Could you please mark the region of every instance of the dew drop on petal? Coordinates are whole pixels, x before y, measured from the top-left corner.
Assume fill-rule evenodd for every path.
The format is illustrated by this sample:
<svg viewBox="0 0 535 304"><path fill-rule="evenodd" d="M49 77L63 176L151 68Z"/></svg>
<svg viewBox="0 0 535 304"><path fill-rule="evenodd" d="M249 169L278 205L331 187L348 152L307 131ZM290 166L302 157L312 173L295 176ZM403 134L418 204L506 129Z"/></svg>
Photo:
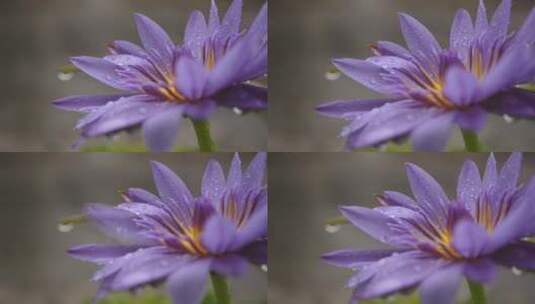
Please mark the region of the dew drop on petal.
<svg viewBox="0 0 535 304"><path fill-rule="evenodd" d="M263 272L268 272L268 266L266 264L262 264L261 267L260 267Z"/></svg>
<svg viewBox="0 0 535 304"><path fill-rule="evenodd" d="M72 80L74 76L74 73L69 73L59 72L57 75L58 79L61 81L66 82Z"/></svg>
<svg viewBox="0 0 535 304"><path fill-rule="evenodd" d="M341 227L339 226L341 225L337 225L327 224L325 227L325 231L329 233L333 234L339 231Z"/></svg>
<svg viewBox="0 0 535 304"><path fill-rule="evenodd" d="M74 229L74 225L72 224L68 224L60 223L59 225L58 223L57 229L61 232L65 233L70 232Z"/></svg>
<svg viewBox="0 0 535 304"><path fill-rule="evenodd" d="M502 116L506 123L512 123L516 120L514 118L506 114L505 114Z"/></svg>
<svg viewBox="0 0 535 304"><path fill-rule="evenodd" d="M334 81L339 79L341 75L341 73L339 71L335 70L330 70L325 73L325 78L330 81Z"/></svg>
<svg viewBox="0 0 535 304"><path fill-rule="evenodd" d="M243 110L240 109L236 107L235 107L232 109L235 114L238 115L243 115Z"/></svg>
<svg viewBox="0 0 535 304"><path fill-rule="evenodd" d="M512 267L511 270L514 275L519 276L523 274L523 271L515 267Z"/></svg>

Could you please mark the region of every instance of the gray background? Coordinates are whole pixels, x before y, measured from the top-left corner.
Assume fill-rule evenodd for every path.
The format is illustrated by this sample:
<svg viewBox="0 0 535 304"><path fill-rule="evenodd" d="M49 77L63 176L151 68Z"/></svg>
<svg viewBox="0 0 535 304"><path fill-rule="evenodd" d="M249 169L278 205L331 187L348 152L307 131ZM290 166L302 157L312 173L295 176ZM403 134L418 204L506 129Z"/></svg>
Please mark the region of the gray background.
<svg viewBox="0 0 535 304"><path fill-rule="evenodd" d="M141 187L155 192L148 160L160 160L183 178L194 194L199 194L201 180L205 164L210 157L222 161L223 168L228 168L232 154L218 154L211 157L204 154L121 154L23 153L2 153L0 157L0 192L3 197L0 218L0 303L39 304L81 304L95 294L97 285L89 281L92 274L97 269L96 265L75 260L66 255L66 249L76 245L110 241L92 224L77 225L71 233L60 233L57 228L59 220L67 216L80 213L84 203L98 202L114 205L121 201L118 191L133 187ZM264 303L267 290L267 275L253 266L245 277L231 281L236 303ZM242 155L243 163L248 163L252 155Z"/></svg>
<svg viewBox="0 0 535 304"><path fill-rule="evenodd" d="M115 91L79 72L71 81L62 82L57 78L58 68L68 63L68 57L82 55L100 56L105 53L107 43L119 39L139 42L132 16L135 12L146 14L164 27L176 42L181 41L189 13L196 8L207 14L210 0L190 0L186 1L168 0L147 1L135 0L18 0L14 1L0 1L0 39L2 43L0 50L0 64L2 68L0 75L0 151L66 151L77 137L73 127L80 115L55 109L50 104L52 100L71 95L107 93ZM219 109L211 119L213 136L221 151L250 151L265 150L267 146L267 114L250 114L238 118L230 109ZM196 141L189 121L183 121L178 146L196 146ZM259 10L264 0L247 0L244 9L244 24L248 26ZM142 143L141 135L131 136L124 134L120 138L121 142ZM230 0L219 0L220 12L228 6ZM90 141L88 145L107 143L103 140Z"/></svg>
<svg viewBox="0 0 535 304"><path fill-rule="evenodd" d="M443 46L447 46L450 28L455 12L458 8L467 8L473 16L476 10L477 0L443 0L439 1L419 0L295 0L289 1L275 0L270 3L270 102L270 151L343 151L344 140L337 137L345 122L320 116L315 113L314 107L326 101L341 99L375 98L380 96L342 75L338 81L327 81L324 74L331 68L330 59L336 57L366 58L371 54L367 46L379 40L387 40L403 43L399 28L397 12L406 12L423 22L436 36ZM494 117L483 131L482 138L493 151L535 150L535 123L524 121L509 125L500 117ZM535 3L531 0L513 0L513 28L517 29ZM462 146L457 129L452 144L454 149ZM498 0L487 0L488 11L492 12L499 2Z"/></svg>
<svg viewBox="0 0 535 304"><path fill-rule="evenodd" d="M270 239L269 252L269 303L310 304L347 303L350 296L350 290L343 287L352 272L325 264L319 258L321 254L339 249L356 248L380 248L382 245L350 225L345 225L338 233L330 234L325 231L324 224L327 219L338 216L337 205L356 204L369 207L374 206L374 196L386 190L395 190L410 194L409 186L404 171L404 162L412 162L424 168L438 180L450 197L454 197L458 173L466 157L475 160L480 168L484 168L487 154L464 154L460 153L434 154L342 153L334 154L330 153L271 153L269 161L269 177L270 213L269 230ZM492 304L512 303L517 304L533 303L535 275L514 276L510 270L502 268L497 281L491 288L488 302ZM535 174L535 154L525 155L522 181L526 181L528 176ZM499 154L498 160L501 165L507 155Z"/></svg>

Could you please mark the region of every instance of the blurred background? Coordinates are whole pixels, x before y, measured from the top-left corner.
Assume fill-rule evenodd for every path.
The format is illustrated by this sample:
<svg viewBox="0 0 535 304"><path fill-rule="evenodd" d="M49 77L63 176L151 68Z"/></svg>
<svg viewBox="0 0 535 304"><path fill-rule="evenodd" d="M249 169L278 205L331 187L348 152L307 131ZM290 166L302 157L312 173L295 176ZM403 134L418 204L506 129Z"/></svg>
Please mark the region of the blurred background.
<svg viewBox="0 0 535 304"><path fill-rule="evenodd" d="M328 101L340 99L376 98L380 96L343 75L336 81L328 81L325 74L333 67L330 63L331 58L343 57L364 58L371 56L368 46L378 40L386 40L403 43L398 23L397 12L406 12L423 22L435 35L443 47L447 45L451 23L457 8L467 8L472 15L476 13L477 0L445 0L439 1L417 0L307 0L278 1L270 1L270 21L269 25L270 43L270 119L269 130L271 151L340 151L344 149L344 140L338 136L345 121L318 116L314 110L315 106ZM482 133L482 140L494 151L511 151L516 150L535 151L535 122L521 121L510 124L500 117L493 117ZM512 28L517 29L529 12L535 3L533 0L513 0ZM463 147L458 130L451 142L453 149ZM485 0L490 14L498 4L500 0Z"/></svg>
<svg viewBox="0 0 535 304"><path fill-rule="evenodd" d="M350 225L343 225L338 232L332 234L325 231L325 223L327 219L339 216L337 205L350 204L370 207L375 206L374 197L386 190L394 190L410 194L409 185L404 173L404 163L412 162L424 168L438 180L450 197L454 196L456 192L457 176L463 163L466 158L473 159L482 170L487 158L487 154L469 154L459 153L437 154L414 153L410 154L366 153L339 153L335 155L331 153L271 153L269 161L269 176L270 214L269 229L270 242L269 249L269 303L313 304L338 303L347 303L350 297L351 290L343 288L350 276L350 271L325 264L318 258L325 253L341 249L381 248L385 247ZM497 280L490 288L488 299L489 304L513 303L518 304L533 303L535 278L534 274L514 275L511 270L502 268ZM535 174L535 154L525 154L524 168L521 180L525 182L529 176ZM508 155L499 153L496 158L501 166ZM464 286L461 294L466 300L467 292Z"/></svg>
<svg viewBox="0 0 535 304"><path fill-rule="evenodd" d="M3 198L0 214L0 290L0 303L37 304L85 304L96 293L97 285L89 281L92 273L98 269L95 265L75 260L66 255L66 249L76 245L109 241L93 224L77 224L71 232L63 233L58 230L58 224L61 219L81 212L84 203L97 202L115 205L121 201L118 191L133 187L140 187L155 192L148 160L157 160L167 165L182 178L194 194L200 194L200 183L205 165L210 157L220 161L225 169L229 166L232 154L222 153L213 155L188 153L151 155L147 154L27 153L2 153L0 157L0 192ZM231 281L235 303L254 304L264 303L267 290L267 275L256 267L252 267L245 277ZM247 165L253 154L242 154L242 162Z"/></svg>
<svg viewBox="0 0 535 304"><path fill-rule="evenodd" d="M104 54L108 43L118 39L139 42L132 15L136 12L145 14L159 23L177 43L182 40L184 29L191 11L197 8L207 14L211 0L163 0L153 1L131 0L20 0L16 1L0 1L0 38L2 45L0 52L2 71L0 75L0 151L66 151L77 138L73 125L81 115L52 108L51 100L72 95L108 93L114 91L83 74L58 75L58 69L68 63L68 57L81 55L100 56ZM212 135L221 151L252 151L265 150L267 146L267 135L266 114L251 114L238 117L229 109L219 109L212 118ZM179 147L196 147L196 141L193 129L188 121L183 121L178 143ZM265 0L246 0L244 7L244 26L249 26ZM140 134L132 135L122 134L117 142L130 145L143 143ZM231 0L218 0L221 16ZM91 140L86 146L108 144L109 140Z"/></svg>

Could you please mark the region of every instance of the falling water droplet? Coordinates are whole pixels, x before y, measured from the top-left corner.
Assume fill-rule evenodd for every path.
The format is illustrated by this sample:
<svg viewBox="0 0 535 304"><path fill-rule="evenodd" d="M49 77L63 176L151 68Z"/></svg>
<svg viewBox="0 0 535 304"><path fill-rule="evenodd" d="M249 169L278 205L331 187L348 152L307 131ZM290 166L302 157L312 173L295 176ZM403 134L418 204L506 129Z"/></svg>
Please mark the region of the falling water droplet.
<svg viewBox="0 0 535 304"><path fill-rule="evenodd" d="M233 111L236 115L243 115L243 110L240 109L236 107L235 108L234 106Z"/></svg>
<svg viewBox="0 0 535 304"><path fill-rule="evenodd" d="M511 270L514 275L519 276L523 274L523 271L515 267L512 267Z"/></svg>
<svg viewBox="0 0 535 304"><path fill-rule="evenodd" d="M74 229L74 225L72 224L68 224L60 223L59 225L58 223L57 229L61 232L65 233L70 232Z"/></svg>
<svg viewBox="0 0 535 304"><path fill-rule="evenodd" d="M341 227L340 226L340 225L327 224L325 227L325 231L329 233L333 234L339 231Z"/></svg>
<svg viewBox="0 0 535 304"><path fill-rule="evenodd" d="M264 265L260 265L262 266L260 267L263 272L268 272L268 266L266 264L262 264Z"/></svg>
<svg viewBox="0 0 535 304"><path fill-rule="evenodd" d="M339 79L341 75L342 74L338 71L334 69L332 70L330 70L325 73L325 78L330 81L334 81Z"/></svg>
<svg viewBox="0 0 535 304"><path fill-rule="evenodd" d="M515 119L512 117L506 114L505 114L502 116L506 123L513 123Z"/></svg>
<svg viewBox="0 0 535 304"><path fill-rule="evenodd" d="M57 75L58 79L61 81L66 82L72 80L74 76L74 73L70 73L60 72Z"/></svg>

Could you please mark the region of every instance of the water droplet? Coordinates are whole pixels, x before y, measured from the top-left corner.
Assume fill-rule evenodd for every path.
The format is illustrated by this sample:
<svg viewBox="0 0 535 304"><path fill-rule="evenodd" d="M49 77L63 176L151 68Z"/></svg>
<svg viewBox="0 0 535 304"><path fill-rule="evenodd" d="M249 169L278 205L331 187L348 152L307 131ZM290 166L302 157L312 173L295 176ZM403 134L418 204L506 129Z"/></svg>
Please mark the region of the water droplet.
<svg viewBox="0 0 535 304"><path fill-rule="evenodd" d="M70 232L74 229L74 225L72 224L66 224L60 223L59 225L58 223L57 229L61 232L65 233Z"/></svg>
<svg viewBox="0 0 535 304"><path fill-rule="evenodd" d="M240 109L236 107L235 108L234 106L233 111L236 115L243 115L243 110Z"/></svg>
<svg viewBox="0 0 535 304"><path fill-rule="evenodd" d="M515 267L512 267L511 270L514 275L519 276L523 274L523 271Z"/></svg>
<svg viewBox="0 0 535 304"><path fill-rule="evenodd" d="M502 116L506 123L512 123L516 120L514 118L506 114L505 114Z"/></svg>
<svg viewBox="0 0 535 304"><path fill-rule="evenodd" d="M341 75L341 73L339 71L335 70L330 70L325 73L325 78L330 81L334 81L339 79Z"/></svg>
<svg viewBox="0 0 535 304"><path fill-rule="evenodd" d="M341 227L339 226L341 225L337 225L327 224L325 227L325 231L329 233L333 234L339 231Z"/></svg>
<svg viewBox="0 0 535 304"><path fill-rule="evenodd" d="M57 75L58 79L61 81L66 82L72 80L74 76L74 73L69 73L59 72Z"/></svg>
<svg viewBox="0 0 535 304"><path fill-rule="evenodd" d="M266 264L262 264L261 267L260 267L263 272L268 272L268 266Z"/></svg>

